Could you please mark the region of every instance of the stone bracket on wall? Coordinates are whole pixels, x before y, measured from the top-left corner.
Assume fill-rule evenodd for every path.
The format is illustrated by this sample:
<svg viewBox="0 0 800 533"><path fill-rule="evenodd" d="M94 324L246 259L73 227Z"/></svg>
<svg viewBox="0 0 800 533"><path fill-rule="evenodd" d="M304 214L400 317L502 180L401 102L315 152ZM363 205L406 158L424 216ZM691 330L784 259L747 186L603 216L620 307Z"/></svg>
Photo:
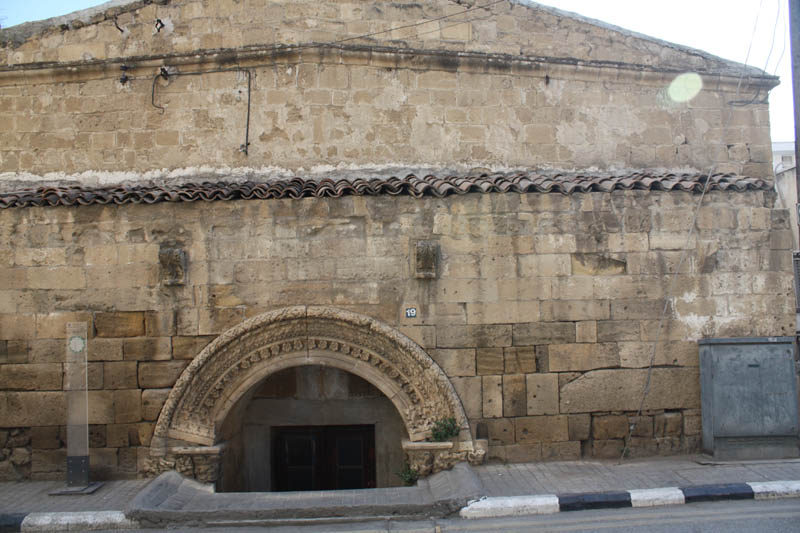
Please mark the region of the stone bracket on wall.
<svg viewBox="0 0 800 533"><path fill-rule="evenodd" d="M488 451L488 439L477 439L475 440L461 441L457 440L440 442L414 442L404 439L402 446L406 456L406 460L410 468L420 476L425 476L452 468L456 463L466 461L474 465L482 464Z"/></svg>
<svg viewBox="0 0 800 533"><path fill-rule="evenodd" d="M167 243L162 243L159 248L159 257L160 275L162 284L166 286L182 286L186 284L187 262L187 253L178 245L171 245Z"/></svg>
<svg viewBox="0 0 800 533"><path fill-rule="evenodd" d="M183 475L204 483L214 483L219 479L222 457L226 445L223 443L212 446L174 446L158 449L151 449L150 457L139 472L146 477L154 477L164 472L173 470Z"/></svg>
<svg viewBox="0 0 800 533"><path fill-rule="evenodd" d="M437 275L437 269L439 254L439 244L433 241L416 241L414 248L415 252L414 257L414 273L416 278L421 279L434 279Z"/></svg>

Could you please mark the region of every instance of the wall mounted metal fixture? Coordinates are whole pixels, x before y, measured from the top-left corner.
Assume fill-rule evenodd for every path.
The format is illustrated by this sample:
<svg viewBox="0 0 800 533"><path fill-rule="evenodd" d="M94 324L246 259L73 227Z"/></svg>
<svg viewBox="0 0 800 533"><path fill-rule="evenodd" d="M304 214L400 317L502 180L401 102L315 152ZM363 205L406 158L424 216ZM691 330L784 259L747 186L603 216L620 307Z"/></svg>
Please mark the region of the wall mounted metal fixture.
<svg viewBox="0 0 800 533"><path fill-rule="evenodd" d="M156 89L157 81L160 77L168 81L170 77L187 76L200 76L210 74L228 72L240 72L246 75L247 79L247 105L244 143L240 144L239 151L248 156L249 144L249 130L251 107L251 96L252 74L250 70L245 68L239 67L187 72L182 72L166 67L160 67L159 72L153 78L151 96L151 102L152 106L158 109L163 113L166 111L166 107L156 104Z"/></svg>

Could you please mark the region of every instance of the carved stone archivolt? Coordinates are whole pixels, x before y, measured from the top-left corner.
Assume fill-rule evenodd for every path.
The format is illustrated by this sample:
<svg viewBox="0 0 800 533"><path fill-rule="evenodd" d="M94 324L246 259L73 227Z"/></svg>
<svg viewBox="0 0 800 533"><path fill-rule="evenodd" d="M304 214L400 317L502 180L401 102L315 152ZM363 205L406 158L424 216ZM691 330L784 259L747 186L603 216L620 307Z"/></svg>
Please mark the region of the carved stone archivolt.
<svg viewBox="0 0 800 533"><path fill-rule="evenodd" d="M369 317L329 307L295 306L256 316L223 333L203 350L184 371L176 383L162 409L151 444L151 456L164 458L170 455L169 450L176 442L212 447L221 440L220 429L228 414L238 401L270 374L288 367L307 365L327 365L353 373L372 383L393 402L404 422L411 442L424 441L429 435L433 423L444 418L455 418L461 430L457 441L465 445L459 449L472 449L472 440L466 416L460 400L444 372L416 343L394 329ZM165 466L173 461L163 460Z"/></svg>

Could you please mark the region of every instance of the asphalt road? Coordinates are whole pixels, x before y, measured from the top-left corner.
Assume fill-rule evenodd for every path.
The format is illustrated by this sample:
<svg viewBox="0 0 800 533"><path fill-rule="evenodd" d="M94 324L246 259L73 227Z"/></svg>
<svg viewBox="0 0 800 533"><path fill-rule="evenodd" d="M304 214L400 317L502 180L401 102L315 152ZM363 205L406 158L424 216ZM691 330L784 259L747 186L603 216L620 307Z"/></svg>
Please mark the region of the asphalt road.
<svg viewBox="0 0 800 533"><path fill-rule="evenodd" d="M464 520L458 518L412 521L373 521L360 523L272 526L232 527L200 529L178 529L170 531L191 532L205 531L219 533L220 531L246 533L258 532L285 533L450 533L458 532L471 533L518 533L536 531L559 532L637 532L646 531L650 533L699 532L706 533L739 532L800 532L800 498L786 500L732 501L695 504L639 509L617 509L561 513L546 515L498 519ZM145 533L154 530L140 530Z"/></svg>

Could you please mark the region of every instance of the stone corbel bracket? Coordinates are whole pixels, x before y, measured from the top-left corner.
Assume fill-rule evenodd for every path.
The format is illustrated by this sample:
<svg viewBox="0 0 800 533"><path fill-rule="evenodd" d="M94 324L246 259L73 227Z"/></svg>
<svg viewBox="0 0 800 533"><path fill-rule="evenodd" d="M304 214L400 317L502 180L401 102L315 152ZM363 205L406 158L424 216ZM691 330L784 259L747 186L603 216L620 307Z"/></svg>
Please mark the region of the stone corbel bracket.
<svg viewBox="0 0 800 533"><path fill-rule="evenodd" d="M411 469L416 471L419 476L423 477L450 469L457 463L466 461L473 465L482 464L488 451L488 440L484 439L461 440L438 442L415 442L404 439L402 446L405 453L407 463Z"/></svg>
<svg viewBox="0 0 800 533"><path fill-rule="evenodd" d="M154 477L164 472L173 470L187 477L195 479L200 482L213 484L218 482L225 443L212 446L173 446L155 450L151 448L151 455L140 470L140 474L146 477Z"/></svg>

